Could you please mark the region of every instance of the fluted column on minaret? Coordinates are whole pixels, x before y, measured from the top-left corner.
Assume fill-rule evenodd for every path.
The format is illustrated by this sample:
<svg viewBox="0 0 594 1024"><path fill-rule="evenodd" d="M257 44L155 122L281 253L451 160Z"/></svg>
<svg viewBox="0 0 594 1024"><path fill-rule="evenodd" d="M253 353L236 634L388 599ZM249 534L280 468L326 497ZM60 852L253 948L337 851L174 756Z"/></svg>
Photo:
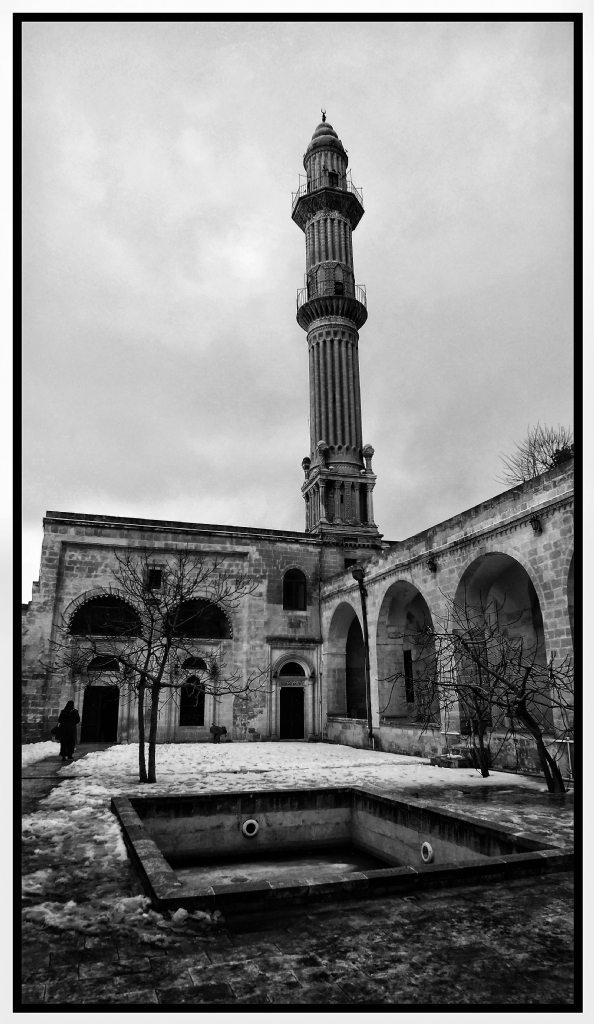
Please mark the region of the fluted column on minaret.
<svg viewBox="0 0 594 1024"><path fill-rule="evenodd" d="M307 333L309 357L310 405L310 452L303 491L307 503L306 530L316 532L348 528L348 532L378 533L373 521L371 493L375 480L370 461L364 461L358 355L359 330L367 320L365 288L355 283L352 234L364 213L361 193L347 177L348 156L334 129L325 121L325 116L316 129L304 156L305 180L294 195L292 218L305 233L306 269L304 285L298 292L297 321Z"/></svg>

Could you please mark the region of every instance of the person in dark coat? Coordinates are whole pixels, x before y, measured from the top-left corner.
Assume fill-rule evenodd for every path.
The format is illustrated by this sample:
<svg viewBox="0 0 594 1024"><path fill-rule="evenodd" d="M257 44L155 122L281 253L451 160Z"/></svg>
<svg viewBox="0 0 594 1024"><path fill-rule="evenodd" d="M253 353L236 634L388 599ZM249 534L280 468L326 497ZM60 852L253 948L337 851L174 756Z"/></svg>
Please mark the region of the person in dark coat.
<svg viewBox="0 0 594 1024"><path fill-rule="evenodd" d="M58 716L58 728L57 737L60 742L60 753L63 763L67 759L72 760L77 738L77 726L80 721L80 716L78 712L74 707L74 702L70 699Z"/></svg>

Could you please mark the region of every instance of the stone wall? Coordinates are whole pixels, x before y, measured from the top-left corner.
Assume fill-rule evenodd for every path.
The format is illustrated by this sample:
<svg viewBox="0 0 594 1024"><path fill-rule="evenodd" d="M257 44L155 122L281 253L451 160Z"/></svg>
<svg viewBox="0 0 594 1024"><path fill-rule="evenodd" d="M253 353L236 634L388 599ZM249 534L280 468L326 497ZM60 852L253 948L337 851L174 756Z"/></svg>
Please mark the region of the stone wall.
<svg viewBox="0 0 594 1024"><path fill-rule="evenodd" d="M147 548L156 562L165 561L170 553L181 550L211 558L224 557L224 571L245 572L258 583L255 593L242 599L232 614L233 637L221 645L228 672L238 671L245 680L252 672L262 672L266 691L270 689L274 666L271 651L303 657L305 652L317 651L320 642L319 601L321 542L304 534L210 526L49 512L45 519L39 583L34 585L33 598L23 613L23 716L25 740L46 738L66 700L73 699L82 713L83 694L68 670L55 665L50 642L57 637L59 624L67 621L80 602L114 583L115 551ZM254 692L247 701L247 714L238 716L233 694L221 696L218 702L207 696L204 728L178 727L176 706L170 701L159 714L158 741L208 741L211 720L227 727L229 738L268 737L274 716L270 714L271 694ZM304 612L283 610L282 578L289 568L299 568L307 578L307 608ZM120 700L119 741L137 739L136 702ZM317 653L310 665L315 677L317 673ZM215 646L199 641L201 649Z"/></svg>
<svg viewBox="0 0 594 1024"><path fill-rule="evenodd" d="M444 620L450 601L456 600L478 569L486 575L492 566L509 581L514 574L531 582L542 614L543 658L549 659L554 651L559 661L573 655L573 464L569 462L404 541L390 544L389 549L367 560L365 578L370 654L372 708L374 728L384 750L431 756L436 746L445 747L460 743L459 718L455 713L442 723L439 735L434 729L425 734L405 717L379 725L382 714L382 681L386 676L386 657L390 655L390 610L400 602L405 609L415 597L416 607L424 607L434 623ZM363 620L358 586L348 572L324 582L321 589L326 711L337 714L337 688L345 684L345 633L354 615ZM538 762L531 737L523 735L502 744L496 764L513 768L519 763L524 770L538 770ZM358 724L332 717L328 724L328 738L354 745L366 745ZM493 748L501 746L502 737L494 733Z"/></svg>

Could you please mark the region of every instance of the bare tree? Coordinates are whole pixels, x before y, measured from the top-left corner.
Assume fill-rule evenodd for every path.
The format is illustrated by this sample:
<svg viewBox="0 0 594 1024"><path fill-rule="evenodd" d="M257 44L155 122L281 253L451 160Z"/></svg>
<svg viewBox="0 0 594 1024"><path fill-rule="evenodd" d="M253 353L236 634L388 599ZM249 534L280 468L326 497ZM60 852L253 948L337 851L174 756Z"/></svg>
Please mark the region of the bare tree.
<svg viewBox="0 0 594 1024"><path fill-rule="evenodd" d="M497 478L498 482L512 486L525 482L554 467L570 460L574 455L573 434L571 430L562 426L553 427L541 426L538 422L535 428L529 428L526 438L518 444L515 452L509 456L500 455L504 465L504 470L501 476Z"/></svg>
<svg viewBox="0 0 594 1024"><path fill-rule="evenodd" d="M246 695L268 687L266 670L253 670L246 676L238 670L228 670L222 656L229 612L236 608L241 600L256 591L259 582L246 574L225 571L225 558L194 555L185 551L170 553L157 564L153 552L141 548L114 551L113 582L93 594L68 621L63 619L51 644L53 668L67 668L82 685L89 685L89 665L101 672L101 679L119 687L123 696L137 704L139 744L139 782L156 782L156 742L158 718L161 710L170 701L179 702L181 693L198 707L209 693L216 702L225 694ZM145 710L149 710L148 771L145 754ZM211 641L219 639L214 649Z"/></svg>
<svg viewBox="0 0 594 1024"><path fill-rule="evenodd" d="M542 644L537 637L531 638L521 631L519 617L515 622L507 615L502 625L501 612L504 605L492 601L488 607L474 608L449 600L445 617L435 625L426 623L415 637L417 648L415 688L416 717L425 730L434 722L437 705L445 717L458 712L468 734L468 748L475 763L485 778L502 745L524 729L533 737L541 767L550 792L565 792L565 787L558 762L562 749L562 742L573 737L573 706L574 676L572 659L558 660L555 651L546 662ZM498 736L499 749L493 752L494 734ZM401 673L396 673L391 679L397 680Z"/></svg>

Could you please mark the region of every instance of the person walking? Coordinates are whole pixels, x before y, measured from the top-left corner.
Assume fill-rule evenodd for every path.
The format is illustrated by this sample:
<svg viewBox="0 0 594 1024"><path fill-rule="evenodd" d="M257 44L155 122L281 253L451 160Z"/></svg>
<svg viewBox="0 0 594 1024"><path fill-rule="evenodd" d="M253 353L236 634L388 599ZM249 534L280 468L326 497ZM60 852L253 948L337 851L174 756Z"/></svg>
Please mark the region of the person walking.
<svg viewBox="0 0 594 1024"><path fill-rule="evenodd" d="M60 753L63 763L67 760L73 760L73 753L76 745L77 735L77 726L80 721L80 716L78 712L74 707L74 702L70 699L58 716L58 725L57 738L60 742Z"/></svg>

